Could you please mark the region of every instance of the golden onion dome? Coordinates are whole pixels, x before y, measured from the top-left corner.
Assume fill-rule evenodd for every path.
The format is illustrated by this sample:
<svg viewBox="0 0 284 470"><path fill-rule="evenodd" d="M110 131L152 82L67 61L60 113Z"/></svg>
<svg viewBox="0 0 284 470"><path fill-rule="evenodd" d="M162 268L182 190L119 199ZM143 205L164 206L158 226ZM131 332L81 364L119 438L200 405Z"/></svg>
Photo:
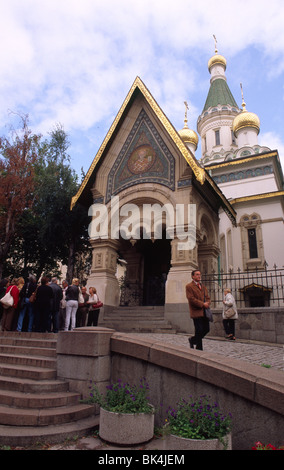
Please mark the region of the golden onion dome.
<svg viewBox="0 0 284 470"><path fill-rule="evenodd" d="M184 143L194 144L197 147L199 139L197 133L193 130L189 129L185 123L185 127L178 132L181 138Z"/></svg>
<svg viewBox="0 0 284 470"><path fill-rule="evenodd" d="M227 62L225 58L221 55L217 53L212 57L211 57L209 61L208 62L208 67L209 73L212 66L218 64L222 65L225 69L226 71Z"/></svg>
<svg viewBox="0 0 284 470"><path fill-rule="evenodd" d="M243 109L241 113L236 116L233 122L233 131L235 135L240 129L248 127L251 128L255 128L259 134L260 128L260 121L257 115L254 113L247 111L245 107L245 104L243 102Z"/></svg>

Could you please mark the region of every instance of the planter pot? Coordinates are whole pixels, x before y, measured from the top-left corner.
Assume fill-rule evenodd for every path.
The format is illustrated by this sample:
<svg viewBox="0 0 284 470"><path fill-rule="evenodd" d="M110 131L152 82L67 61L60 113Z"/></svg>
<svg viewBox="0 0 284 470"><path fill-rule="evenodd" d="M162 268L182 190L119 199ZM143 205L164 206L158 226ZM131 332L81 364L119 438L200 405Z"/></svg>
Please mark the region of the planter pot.
<svg viewBox="0 0 284 470"><path fill-rule="evenodd" d="M152 440L154 433L154 413L143 413L127 414L108 411L100 407L99 436L104 440L111 443L123 445L131 445L138 444Z"/></svg>
<svg viewBox="0 0 284 470"><path fill-rule="evenodd" d="M231 433L222 438L222 440L216 439L212 439L200 440L183 438L178 436L172 435L168 435L165 440L165 446L167 450L195 450L199 451L210 450L232 450L232 444Z"/></svg>

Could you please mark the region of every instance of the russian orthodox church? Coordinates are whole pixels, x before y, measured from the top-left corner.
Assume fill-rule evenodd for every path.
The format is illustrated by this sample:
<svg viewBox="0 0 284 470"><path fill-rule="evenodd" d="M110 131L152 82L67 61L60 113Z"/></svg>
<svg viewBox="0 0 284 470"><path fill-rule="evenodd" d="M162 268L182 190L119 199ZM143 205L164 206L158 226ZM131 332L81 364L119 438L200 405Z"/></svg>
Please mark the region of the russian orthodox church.
<svg viewBox="0 0 284 470"><path fill-rule="evenodd" d="M90 241L93 253L92 266L88 284L95 286L104 302L104 312L110 312L120 304L138 306L163 305L168 318L174 317L174 324L183 323L188 316L188 307L185 295L185 284L190 281L192 270L198 268L204 273L227 271L262 269L277 262L284 266L284 255L282 247L284 236L283 217L284 209L283 175L277 150L271 150L258 144L258 135L260 131L260 120L254 113L247 110L244 100L240 109L229 88L226 77L226 59L216 51L207 64L211 79L207 99L197 122L197 132L188 128L186 111L183 129L177 131L140 78L136 78L116 117L99 149L77 194L73 197L71 206L82 204L89 208L89 214L100 236L94 236L94 231L90 231ZM178 236L178 227L176 221L172 222L169 238L167 214L163 212L157 229L160 235L155 239L152 219L150 221L151 235L145 237L145 227L142 222L144 206L166 208L168 204L174 208L181 206L195 208L193 223L194 240L190 245L190 249L185 249ZM118 277L118 259L123 263L123 283ZM200 134L202 156L199 161L195 156ZM128 292L127 298L121 299L121 281ZM121 229L127 225L128 232L124 236ZM135 218L128 217L131 211L136 214ZM191 216L187 213L184 222Z"/></svg>

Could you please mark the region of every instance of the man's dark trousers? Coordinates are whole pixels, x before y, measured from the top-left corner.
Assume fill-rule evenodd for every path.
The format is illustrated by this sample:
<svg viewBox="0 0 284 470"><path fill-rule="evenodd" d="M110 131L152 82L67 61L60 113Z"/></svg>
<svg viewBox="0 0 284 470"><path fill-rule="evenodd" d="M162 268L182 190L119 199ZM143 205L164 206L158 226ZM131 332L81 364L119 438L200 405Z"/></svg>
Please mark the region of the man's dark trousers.
<svg viewBox="0 0 284 470"><path fill-rule="evenodd" d="M195 334L196 335L191 338L191 343L196 345L196 349L201 350L203 349L202 342L202 340L205 336L210 330L209 321L205 316L202 317L194 318L193 320L195 328Z"/></svg>

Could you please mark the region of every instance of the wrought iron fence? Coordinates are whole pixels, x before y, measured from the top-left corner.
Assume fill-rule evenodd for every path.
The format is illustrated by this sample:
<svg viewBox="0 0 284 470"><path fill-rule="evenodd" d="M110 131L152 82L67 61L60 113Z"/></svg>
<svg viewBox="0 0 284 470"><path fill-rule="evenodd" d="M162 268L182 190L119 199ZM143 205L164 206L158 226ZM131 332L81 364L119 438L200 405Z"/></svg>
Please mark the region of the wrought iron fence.
<svg viewBox="0 0 284 470"><path fill-rule="evenodd" d="M284 269L278 268L275 265L273 269L257 269L253 271L249 270L245 271L237 270L237 272L229 271L231 272L206 273L202 275L202 280L209 292L213 309L222 307L223 295L224 288L230 288L233 296L235 297L238 307L242 308L249 307L284 307Z"/></svg>
<svg viewBox="0 0 284 470"><path fill-rule="evenodd" d="M125 277L121 277L119 280L120 290L120 306L135 306L142 305L143 299L143 286L141 283L137 282L132 282L125 279Z"/></svg>
<svg viewBox="0 0 284 470"><path fill-rule="evenodd" d="M161 276L152 276L143 283L128 280L123 277L119 278L120 292L120 306L128 306L130 307L142 305L146 305L159 306L164 305L165 299L165 279Z"/></svg>
<svg viewBox="0 0 284 470"><path fill-rule="evenodd" d="M275 267L272 269L260 269L244 271L238 270L237 271L205 273L202 274L202 282L207 286L211 300L211 306L214 308L223 308L224 288L230 288L239 308L258 307L284 307L284 269ZM120 289L120 306L134 306L143 305L145 298L145 292L151 300L155 300L150 305L162 305L161 301L163 292L153 281L146 287L138 282L132 282L122 277L119 279Z"/></svg>

